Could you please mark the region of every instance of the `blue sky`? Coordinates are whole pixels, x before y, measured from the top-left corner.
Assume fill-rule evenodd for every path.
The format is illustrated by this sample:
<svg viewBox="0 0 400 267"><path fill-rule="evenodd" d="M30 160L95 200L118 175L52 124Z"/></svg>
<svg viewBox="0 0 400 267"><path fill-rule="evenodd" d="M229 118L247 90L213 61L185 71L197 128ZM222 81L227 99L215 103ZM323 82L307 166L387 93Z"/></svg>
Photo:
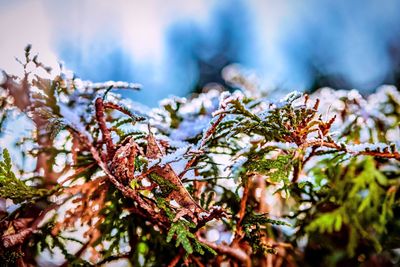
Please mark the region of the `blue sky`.
<svg viewBox="0 0 400 267"><path fill-rule="evenodd" d="M398 71L400 60L400 1L384 0L325 1L321 0L242 1L238 0L170 1L153 0L145 1L77 1L54 1L48 0L26 1L18 0L10 1L0 0L0 31L4 34L0 43L0 68L13 72L18 70L13 57L22 54L24 45L31 43L46 63L54 65L57 59L61 61L83 79L90 79L95 81L122 80L141 83L144 87L143 92L130 96L153 106L161 99L170 95L186 96L196 85L202 86L210 82L221 82L220 72L226 65L237 63L246 71L255 73L260 79L263 89L279 88L283 93L289 90L304 90L313 85L316 75L321 74L336 77L331 82L332 86L358 89L370 92L380 84L393 82L394 73Z"/></svg>

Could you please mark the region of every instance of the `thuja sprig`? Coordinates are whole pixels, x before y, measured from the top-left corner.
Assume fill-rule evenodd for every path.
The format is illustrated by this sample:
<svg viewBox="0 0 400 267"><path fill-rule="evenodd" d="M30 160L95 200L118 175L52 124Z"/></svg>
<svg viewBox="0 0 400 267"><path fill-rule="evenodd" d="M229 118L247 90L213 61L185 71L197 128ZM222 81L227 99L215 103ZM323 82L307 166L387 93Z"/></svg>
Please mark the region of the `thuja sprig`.
<svg viewBox="0 0 400 267"><path fill-rule="evenodd" d="M49 194L51 192L46 189L39 189L29 186L24 182L18 178L16 176L12 169L11 157L7 149L3 149L3 159L0 163L0 197L5 198L11 199L16 203L20 203L26 201L32 201L36 199L41 198Z"/></svg>
<svg viewBox="0 0 400 267"><path fill-rule="evenodd" d="M353 92L329 92L333 97L324 97L321 90L309 96L294 92L281 100L273 101L271 97L247 92L222 93L214 90L186 99L171 99L164 101L155 109L145 108L112 92L112 88L138 88L135 84L112 82L98 84L61 74L52 79L44 79L27 69L29 61L42 68L37 59L32 59L29 46L23 66L26 74L20 79L5 72L6 107L26 114L34 123L35 131L18 144L28 149L22 153L37 161L34 172L20 170L26 174L43 170L38 188L59 188L46 191L37 188L34 179L31 186L12 171L10 156L5 149L0 166L0 197L12 199L14 203L25 203L15 213L2 218L0 225L0 255L7 255L5 247L12 249L23 264L38 265L34 260L42 256L38 246L53 251L59 248L65 255L65 264L97 265L114 260L127 260L134 266L187 265L203 266L227 264L248 266L265 264L287 266L315 265L315 255L319 264L329 265L333 258L347 266L363 260L367 265L376 258L396 262L390 253L398 245L399 219L399 155L396 134L398 129L400 96L396 88L388 88L367 99ZM66 231L83 230L83 238L74 240L65 236ZM49 211L59 215L59 207L66 211L64 216L54 216L51 223L42 219L50 217ZM66 250L69 241L80 245L79 251L72 253ZM292 226L287 225L281 218L290 218ZM47 197L47 201L35 201Z"/></svg>
<svg viewBox="0 0 400 267"><path fill-rule="evenodd" d="M195 223L185 220L181 219L175 220L175 215L173 211L169 208L167 202L161 198L157 198L158 207L160 208L166 213L168 217L171 221L171 226L168 232L166 239L168 243L175 239L175 245L177 248L180 244L185 249L186 253L191 254L194 252L196 252L202 255L205 253L205 250L215 255L217 254L213 249L206 245L198 241L196 237L191 231L191 229L195 229L197 225Z"/></svg>

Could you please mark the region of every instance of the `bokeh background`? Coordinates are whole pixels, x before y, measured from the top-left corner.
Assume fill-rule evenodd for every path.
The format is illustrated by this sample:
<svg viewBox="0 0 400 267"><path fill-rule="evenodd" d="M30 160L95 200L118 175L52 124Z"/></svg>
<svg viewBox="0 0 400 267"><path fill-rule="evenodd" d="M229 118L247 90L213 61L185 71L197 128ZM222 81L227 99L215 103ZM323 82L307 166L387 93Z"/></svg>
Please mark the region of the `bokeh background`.
<svg viewBox="0 0 400 267"><path fill-rule="evenodd" d="M119 80L142 83L143 91L128 96L154 107L159 100L170 95L185 96L213 82L224 83L221 71L232 63L244 73L251 73L258 77L259 87L263 90L277 89L278 94L292 90L312 90L324 86L345 89L356 88L365 93L370 92L383 83L400 85L400 0L338 0L334 1L312 0L248 0L194 0L188 1L168 0L125 1L79 0L62 1L50 0L0 0L0 67L11 73L17 73L21 69L13 57L23 55L23 48L30 42L46 64L57 66L57 59L83 79L96 81Z"/></svg>

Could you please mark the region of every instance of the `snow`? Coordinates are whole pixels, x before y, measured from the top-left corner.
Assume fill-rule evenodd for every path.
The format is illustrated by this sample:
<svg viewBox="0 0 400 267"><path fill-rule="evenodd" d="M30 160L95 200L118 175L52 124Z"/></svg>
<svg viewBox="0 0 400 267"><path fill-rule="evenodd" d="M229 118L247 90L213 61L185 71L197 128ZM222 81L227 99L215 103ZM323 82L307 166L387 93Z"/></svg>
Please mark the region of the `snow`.
<svg viewBox="0 0 400 267"><path fill-rule="evenodd" d="M175 148L179 148L184 147L189 145L189 143L185 141L181 141L177 138L171 139L170 137L160 134L158 134L155 136L157 140L162 141L164 141L168 143L169 147Z"/></svg>
<svg viewBox="0 0 400 267"><path fill-rule="evenodd" d="M168 203L170 203L172 207L179 208L182 206L178 204L176 200L172 200Z"/></svg>
<svg viewBox="0 0 400 267"><path fill-rule="evenodd" d="M237 90L232 93L230 93L225 91L222 93L221 94L219 99L220 101L220 110L223 110L230 106L230 102L231 102L235 100L241 100L244 98L244 94L240 91ZM219 112L220 111L215 111L214 114L218 114Z"/></svg>
<svg viewBox="0 0 400 267"><path fill-rule="evenodd" d="M203 108L206 110L207 114L209 114L217 109L219 104L219 98L220 92L216 90L211 90L206 93L199 94L196 98L191 99L190 102L186 103L180 110L181 114L191 114L198 113L201 108Z"/></svg>
<svg viewBox="0 0 400 267"><path fill-rule="evenodd" d="M149 160L148 168L150 168L156 165L158 165L162 166L170 163L179 161L183 159L191 149L192 147L192 145L188 145L184 147L178 149L174 152L161 157L161 158L151 160L150 162Z"/></svg>
<svg viewBox="0 0 400 267"><path fill-rule="evenodd" d="M281 99L279 102L283 104L287 104L287 103L299 98L304 95L303 94L303 93L296 91L292 91L294 92L291 92Z"/></svg>
<svg viewBox="0 0 400 267"><path fill-rule="evenodd" d="M233 108L232 101L239 101L247 109L262 120L266 120L272 109L285 106L300 98L303 94L296 91L289 94L280 100L273 102L265 98L258 98L245 104L249 95L240 91L236 91L232 93L215 90L211 90L192 99L172 97L159 102L162 107L152 109L130 100L121 100L121 96L112 92L107 93L107 101L121 105L143 117L150 118L145 122L140 122L134 125L128 124L121 126L120 130L126 133L146 133L149 122L157 140L166 142L169 146L167 151L173 151L157 159L149 160L147 168L169 164L178 175L182 172L194 153L204 148L199 146L205 138L207 131L218 118L220 114L228 112ZM333 114L339 114L346 109L350 114L344 122L339 115L329 136L337 138L338 143L345 141L339 138L342 131L353 123L361 127L361 144L349 144L345 146L350 155L366 151L382 151L387 148L390 150L389 144L365 142L370 138L369 128L374 129L376 118L390 124L394 123L383 114L382 110L389 112L392 105L381 106L389 97L400 104L400 93L392 86L382 86L376 93L365 99L356 91L334 91L328 88L321 89L312 98L317 97L321 99L320 110L331 118ZM248 160L246 155L257 145L256 152L269 147L277 148L267 156L273 156L284 151L299 149L297 145L293 143L272 141L264 143L266 138L258 135L251 137L245 134L235 135L235 156L230 155L230 148L212 148L212 152L206 151L207 155L216 163L218 177L205 177L212 179L217 178L216 187L211 189L218 193L223 193L222 189L234 191L238 189L237 175ZM116 88L139 88L139 84L118 82L92 83L75 79L74 84L78 89L70 96L60 96L59 101L60 112L65 122L80 132L90 137L86 130L86 126L93 116L93 96L102 97L106 89L112 86ZM271 207L271 215L280 216L282 211L281 202L275 199L277 196L273 194L277 189L283 186L283 182L266 188L267 202ZM230 239L232 235L210 224L205 238L211 242ZM235 134L235 127L240 126L244 116L229 114L224 117L223 122L231 121L237 124L226 131L227 140ZM170 125L171 121L170 114L162 106L170 105L174 108L178 108L179 103L179 108L176 114L181 120L176 129L171 129ZM56 157L56 170L60 170L70 160L63 153ZM391 129L386 133L399 146L399 129ZM202 180L203 177L196 175L194 170L190 170L185 174L185 178L190 179ZM213 165L200 161L200 174L209 171ZM62 133L58 137L65 148L70 148L71 144L65 142L66 137ZM91 98L85 99L79 96L83 90L92 93ZM149 186L153 184L147 177L141 180L142 186ZM119 112L111 113L117 120L127 116ZM312 177L302 175L298 181L312 181ZM8 212L16 209L20 206L11 204L6 207ZM344 98L357 101L360 106L351 103L345 102ZM139 138L137 143L141 145L147 141L143 138ZM304 203L299 210L308 208L310 203ZM257 188L255 192L258 198L261 194L261 189ZM178 208L179 204L172 200L170 204ZM313 159L308 162L309 166L314 164ZM140 175L140 171L136 170L134 175ZM201 217L207 216L207 213L200 213ZM59 179L64 180L68 173ZM118 136L113 132L116 142ZM42 93L40 89L35 89L38 93ZM314 140L311 134L308 140ZM97 175L105 175L102 171ZM150 193L143 190L142 194ZM228 176L235 176L236 180ZM325 155L318 158L329 157ZM196 146L196 141L201 137Z"/></svg>
<svg viewBox="0 0 400 267"><path fill-rule="evenodd" d="M171 131L170 138L173 140L184 141L195 137L200 134L205 130L207 129L210 123L211 117L207 116L199 116L199 117L192 119L185 120L180 123L178 128Z"/></svg>
<svg viewBox="0 0 400 267"><path fill-rule="evenodd" d="M88 87L96 90L101 89L107 89L111 87L113 88L124 89L135 89L137 90L141 88L141 85L137 83L131 83L119 81L106 81L108 82L96 83L88 83L87 86Z"/></svg>
<svg viewBox="0 0 400 267"><path fill-rule="evenodd" d="M267 118L270 114L270 110L265 110L257 114L257 115L260 119L264 121L264 120L268 119Z"/></svg>
<svg viewBox="0 0 400 267"><path fill-rule="evenodd" d="M14 204L12 200L8 199L6 199L6 210L8 214L11 214L12 213L21 207L21 204Z"/></svg>
<svg viewBox="0 0 400 267"><path fill-rule="evenodd" d="M240 156L230 167L230 168L232 171L232 173L236 174L241 169L243 165L247 162L248 158L244 156Z"/></svg>
<svg viewBox="0 0 400 267"><path fill-rule="evenodd" d="M382 151L386 148L390 149L389 148L389 145L384 143L361 143L363 144L346 145L347 150L350 152L354 153L358 153L366 151L368 149L371 151Z"/></svg>
<svg viewBox="0 0 400 267"><path fill-rule="evenodd" d="M62 103L59 103L60 111L60 113L65 120L70 125L75 129L89 138L90 141L93 142L91 135L87 133L85 125L81 122L81 118L76 114L80 114L78 112Z"/></svg>
<svg viewBox="0 0 400 267"><path fill-rule="evenodd" d="M390 125L394 125L394 118L387 114L394 112L393 107L388 101L390 99L400 104L400 94L394 86L384 85L377 89L376 93L370 95L366 98L363 98L358 91L354 90L349 91L343 90L334 90L330 88L322 88L310 96L310 99L314 101L318 98L320 100L319 111L326 120L336 114L336 119L331 129L333 131L343 132L347 128L354 122L359 126L361 126L360 133L360 143L371 142L371 134L374 141L379 140L375 129L377 121L386 128ZM400 137L393 136L394 132L389 130L386 135L386 138L390 141L394 141ZM347 114L345 121L341 115L344 110Z"/></svg>
<svg viewBox="0 0 400 267"><path fill-rule="evenodd" d="M170 105L175 108L177 105L177 103L186 103L187 101L187 99L185 98L181 98L176 96L172 96L164 99L159 102L160 107L161 106L165 106Z"/></svg>
<svg viewBox="0 0 400 267"><path fill-rule="evenodd" d="M145 187L147 187L151 185L151 184L150 180L146 177L141 180L141 184Z"/></svg>
<svg viewBox="0 0 400 267"><path fill-rule="evenodd" d="M116 101L118 102L117 103L122 105L123 106L124 106L132 112L144 117L147 117L149 112L151 111L151 108L141 103L134 101L130 99L120 99Z"/></svg>
<svg viewBox="0 0 400 267"><path fill-rule="evenodd" d="M275 147L284 150L297 149L298 147L295 143L283 142L279 142L271 141L269 142L268 142L263 146L268 147Z"/></svg>

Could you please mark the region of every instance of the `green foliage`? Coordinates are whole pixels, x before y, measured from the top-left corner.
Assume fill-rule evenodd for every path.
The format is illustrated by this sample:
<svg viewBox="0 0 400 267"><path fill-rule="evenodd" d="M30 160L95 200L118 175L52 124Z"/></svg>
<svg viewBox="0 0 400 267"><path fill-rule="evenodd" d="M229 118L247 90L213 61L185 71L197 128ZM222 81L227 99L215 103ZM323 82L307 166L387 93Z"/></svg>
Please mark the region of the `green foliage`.
<svg viewBox="0 0 400 267"><path fill-rule="evenodd" d="M57 248L61 251L62 255L67 259L71 266L91 266L88 262L75 256L75 255L70 253L69 249L67 247L67 243L70 242L80 245L84 244L78 239L70 237L65 236L61 234L56 234L56 235L52 233L52 229L55 224L56 216L54 216L45 224L41 228L40 232L35 233L32 237L33 245L37 250L37 253L40 255L44 250L48 250L54 256L54 249Z"/></svg>
<svg viewBox="0 0 400 267"><path fill-rule="evenodd" d="M196 225L187 221L182 220L178 220L177 222L172 222L171 227L168 233L166 241L170 243L174 236L176 240L175 245L177 248L180 244L185 249L186 253L191 254L194 252L196 252L202 255L207 251L214 255L218 255L215 251L208 246L198 241L195 235L190 232L190 228L195 228Z"/></svg>
<svg viewBox="0 0 400 267"><path fill-rule="evenodd" d="M243 225L246 227L250 227L254 225L258 225L260 226L268 224L277 225L279 226L280 225L290 226L290 224L284 221L279 220L275 220L267 217L267 214L263 214L249 213L251 214L247 214L243 221Z"/></svg>
<svg viewBox="0 0 400 267"><path fill-rule="evenodd" d="M5 149L0 164L0 201L7 206L0 211L0 256L2 260L23 262L33 266L46 248L51 253L60 250L70 266L99 266L115 260L125 260L134 266L157 266L178 264L213 266L222 264L259 266L266 263L279 266L369 266L377 259L399 264L393 252L399 245L400 191L400 155L397 148L400 107L400 94L396 89L387 87L366 99L356 93L325 89L310 96L293 93L278 101L271 101L272 97L258 93L237 91L232 93L212 91L187 99L176 98L163 101L160 107L146 110L112 92L112 88L138 88L126 83L95 84L78 80L62 73L53 79L43 79L27 67L30 63L45 69L28 47L21 63L24 69L23 77L6 76L12 83L27 89L28 106L16 108L12 93L15 88L6 88L0 96L0 131L10 111L16 110L32 120L35 128L32 134L17 141L24 159L37 160L36 171L21 169L18 176L13 172L9 153ZM5 198L17 203L17 210L9 212ZM82 237L76 239L68 237L68 232L82 230ZM67 249L73 243L83 248L76 254ZM148 137L155 137L151 146ZM91 254L90 260L82 255ZM30 233L23 237L20 232ZM152 148L162 153L154 153ZM213 233L217 228L219 235Z"/></svg>
<svg viewBox="0 0 400 267"><path fill-rule="evenodd" d="M163 195L165 195L165 196L169 194L174 190L178 190L178 187L167 179L165 179L156 173L154 172L153 172L149 174L149 177L159 185Z"/></svg>
<svg viewBox="0 0 400 267"><path fill-rule="evenodd" d="M23 252L19 251L9 250L3 251L5 252L0 253L0 258L4 265L1 265L6 267L11 266L15 266L20 258L24 255Z"/></svg>
<svg viewBox="0 0 400 267"><path fill-rule="evenodd" d="M294 105L293 102L302 96L298 93L293 93L289 95L282 101L276 105L271 104L267 110L257 114L253 113L246 107L245 102L250 102L251 99L246 99L241 100L237 99L230 100L228 103L228 108L226 112L236 116L232 120L234 127L230 127L231 132L228 134L231 136L241 133L252 135L257 134L263 136L266 141L293 142L300 145L305 139L309 133L309 129L317 124L316 109L307 107L306 105ZM296 131L296 135L292 134Z"/></svg>
<svg viewBox="0 0 400 267"><path fill-rule="evenodd" d="M253 212L249 212L244 218L242 223L246 239L248 240L252 247L255 253L260 253L265 254L270 253L274 254L277 253L276 249L268 245L261 239L267 235L267 228L268 224L272 225L281 226L290 226L290 224L280 220L275 220L267 217L267 214L257 214Z"/></svg>
<svg viewBox="0 0 400 267"><path fill-rule="evenodd" d="M49 190L43 189L39 189L26 185L26 183L16 177L15 173L12 171L12 167L10 155L7 149L3 149L3 161L0 161L0 197L12 199L15 203L19 203L27 201L32 201L46 196L50 193Z"/></svg>
<svg viewBox="0 0 400 267"><path fill-rule="evenodd" d="M247 166L246 171L254 171L267 176L271 181L275 182L279 182L283 181L285 183L289 183L289 176L293 163L292 156L288 155L280 155L274 159L260 159L251 161Z"/></svg>
<svg viewBox="0 0 400 267"><path fill-rule="evenodd" d="M132 226L128 219L128 214L123 212L124 200L121 196L120 192L114 190L110 190L107 195L107 199L106 204L101 212L104 217L104 221L100 227L101 235L96 241L95 239L94 245L102 244L100 243L104 242L108 242L109 246L104 252L104 259L112 256L121 253L121 247L129 241L128 233L129 227L133 227Z"/></svg>
<svg viewBox="0 0 400 267"><path fill-rule="evenodd" d="M198 241L196 237L190 230L196 228L196 224L192 222L182 219L175 220L175 215L171 209L168 206L164 199L160 198L158 199L159 207L165 211L168 217L171 221L171 226L168 232L166 239L167 243L171 242L175 237L175 246L178 247L181 245L185 250L187 254L191 254L195 251L201 255L205 254L205 250L212 254L216 255L217 253L212 249L208 246Z"/></svg>
<svg viewBox="0 0 400 267"><path fill-rule="evenodd" d="M325 213L320 216L311 222L305 229L305 230L310 232L314 231L318 231L321 233L331 233L334 231L340 231L341 228L343 223L348 223L348 217L343 208L339 208L329 213Z"/></svg>
<svg viewBox="0 0 400 267"><path fill-rule="evenodd" d="M164 109L169 113L170 121L170 127L174 129L178 128L180 123L182 120L182 118L178 115L178 111L181 105L182 104L178 102L180 101L176 101L173 103L169 103L165 105L164 104Z"/></svg>
<svg viewBox="0 0 400 267"><path fill-rule="evenodd" d="M369 243L378 252L382 250L382 246L380 240L376 237L387 231L387 223L393 219L394 195L393 188L389 187L389 182L386 176L377 168L375 160L371 157L366 157L362 160L353 159L343 162L332 165L325 161L329 165L321 165L315 166L315 171L321 179L321 172L325 174L325 178L328 182L320 191L324 196L320 201L320 207L329 205L334 209L327 212L323 212L309 222L305 229L306 232L312 232L327 233L331 234L342 231L348 232L347 251L348 255L353 256L357 248L364 240Z"/></svg>

